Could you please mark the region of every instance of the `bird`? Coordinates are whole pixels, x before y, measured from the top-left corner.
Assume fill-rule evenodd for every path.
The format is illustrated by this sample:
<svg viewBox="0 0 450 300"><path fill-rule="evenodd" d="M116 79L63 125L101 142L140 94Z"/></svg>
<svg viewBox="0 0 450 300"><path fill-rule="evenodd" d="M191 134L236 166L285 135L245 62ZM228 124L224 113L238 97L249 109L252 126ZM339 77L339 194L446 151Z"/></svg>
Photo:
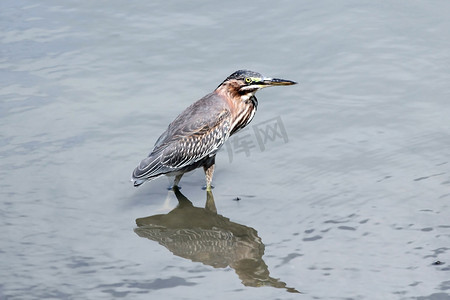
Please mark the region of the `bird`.
<svg viewBox="0 0 450 300"><path fill-rule="evenodd" d="M231 136L248 125L254 117L258 104L255 93L262 88L273 86L294 85L294 81L276 78L265 77L259 73L248 70L238 70L227 77L216 89L188 107L175 118L157 140L153 149L147 157L140 162L133 172L131 180L136 188L147 181L164 175L174 177L173 187L178 187L183 174L198 168L203 167L205 174L206 190L211 192L211 186L215 165L215 157L217 153L227 140Z"/></svg>

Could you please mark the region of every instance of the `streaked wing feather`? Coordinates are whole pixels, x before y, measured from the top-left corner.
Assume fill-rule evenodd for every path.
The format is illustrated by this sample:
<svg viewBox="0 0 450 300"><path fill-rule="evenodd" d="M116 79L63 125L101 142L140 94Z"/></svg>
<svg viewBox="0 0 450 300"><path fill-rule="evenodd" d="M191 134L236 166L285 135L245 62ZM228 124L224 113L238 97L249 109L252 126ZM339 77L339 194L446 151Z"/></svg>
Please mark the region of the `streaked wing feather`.
<svg viewBox="0 0 450 300"><path fill-rule="evenodd" d="M229 137L231 129L231 115L227 105L218 95L211 93L193 104L184 111L169 125L167 129L158 139L153 150L146 159L142 160L133 173L133 179L139 179L152 178L167 173L173 172L195 163L202 159L215 154Z"/></svg>
<svg viewBox="0 0 450 300"><path fill-rule="evenodd" d="M204 158L215 154L225 142L229 135L230 127L229 115L227 111L220 116L216 116L217 123L212 127L208 124L199 129L195 130L192 127L188 132L184 132L183 137L175 141L163 151L161 162L163 166L176 169L180 169L190 165Z"/></svg>
<svg viewBox="0 0 450 300"><path fill-rule="evenodd" d="M157 153L153 153L149 156L141 161L138 166L134 169L132 176L133 180L152 177L152 174L159 174L162 166L160 162L160 157L161 159L162 152L161 151Z"/></svg>

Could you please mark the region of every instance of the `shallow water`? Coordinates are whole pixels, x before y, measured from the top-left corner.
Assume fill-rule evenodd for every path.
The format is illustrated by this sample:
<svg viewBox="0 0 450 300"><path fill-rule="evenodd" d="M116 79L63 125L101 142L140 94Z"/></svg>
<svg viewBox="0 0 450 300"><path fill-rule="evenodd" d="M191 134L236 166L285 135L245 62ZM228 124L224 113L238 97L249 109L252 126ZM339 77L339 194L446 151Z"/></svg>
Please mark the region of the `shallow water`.
<svg viewBox="0 0 450 300"><path fill-rule="evenodd" d="M115 1L65 2L3 1L0 5L0 179L0 261L0 299L257 299L450 299L450 161L450 71L450 3L439 1L380 2L340 1L281 3L259 1L257 5L235 1L216 3L191 2L181 5L174 2L148 3ZM158 222L157 235L148 216L178 214L176 194L166 189L170 182L163 177L134 190L129 180L130 173L168 124L186 106L215 88L227 75L243 67L271 76L298 81L300 85L267 89L258 93L259 110L249 127L231 139L218 155L213 189L216 212L204 208L207 199L201 169L185 176L181 182L183 195L192 202L195 218L185 209L174 220L176 227ZM182 248L176 239L186 231L194 234L181 239ZM207 225L190 221L214 219ZM162 232L173 234L168 239Z"/></svg>

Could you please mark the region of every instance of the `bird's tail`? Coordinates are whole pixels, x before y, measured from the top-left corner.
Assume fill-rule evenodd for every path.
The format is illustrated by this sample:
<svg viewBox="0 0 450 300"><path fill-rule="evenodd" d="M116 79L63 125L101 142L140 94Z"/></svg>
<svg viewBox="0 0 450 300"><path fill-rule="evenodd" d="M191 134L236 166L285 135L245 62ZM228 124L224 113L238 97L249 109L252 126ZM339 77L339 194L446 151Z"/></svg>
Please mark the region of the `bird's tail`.
<svg viewBox="0 0 450 300"><path fill-rule="evenodd" d="M132 179L133 182L134 180L134 187L137 187L141 185L147 181L145 180L136 180Z"/></svg>

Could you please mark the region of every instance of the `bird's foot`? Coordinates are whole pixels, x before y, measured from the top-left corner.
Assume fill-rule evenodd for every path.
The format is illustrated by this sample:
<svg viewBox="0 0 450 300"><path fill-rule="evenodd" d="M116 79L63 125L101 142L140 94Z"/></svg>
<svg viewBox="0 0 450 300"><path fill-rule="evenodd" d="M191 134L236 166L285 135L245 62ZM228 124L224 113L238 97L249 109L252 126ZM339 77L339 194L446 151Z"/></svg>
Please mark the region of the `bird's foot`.
<svg viewBox="0 0 450 300"><path fill-rule="evenodd" d="M173 191L175 189L181 190L182 188L183 187L176 185L172 185L174 186L168 186L167 189L169 191Z"/></svg>
<svg viewBox="0 0 450 300"><path fill-rule="evenodd" d="M204 185L202 188L202 189L207 191L211 191L214 187L213 185Z"/></svg>

